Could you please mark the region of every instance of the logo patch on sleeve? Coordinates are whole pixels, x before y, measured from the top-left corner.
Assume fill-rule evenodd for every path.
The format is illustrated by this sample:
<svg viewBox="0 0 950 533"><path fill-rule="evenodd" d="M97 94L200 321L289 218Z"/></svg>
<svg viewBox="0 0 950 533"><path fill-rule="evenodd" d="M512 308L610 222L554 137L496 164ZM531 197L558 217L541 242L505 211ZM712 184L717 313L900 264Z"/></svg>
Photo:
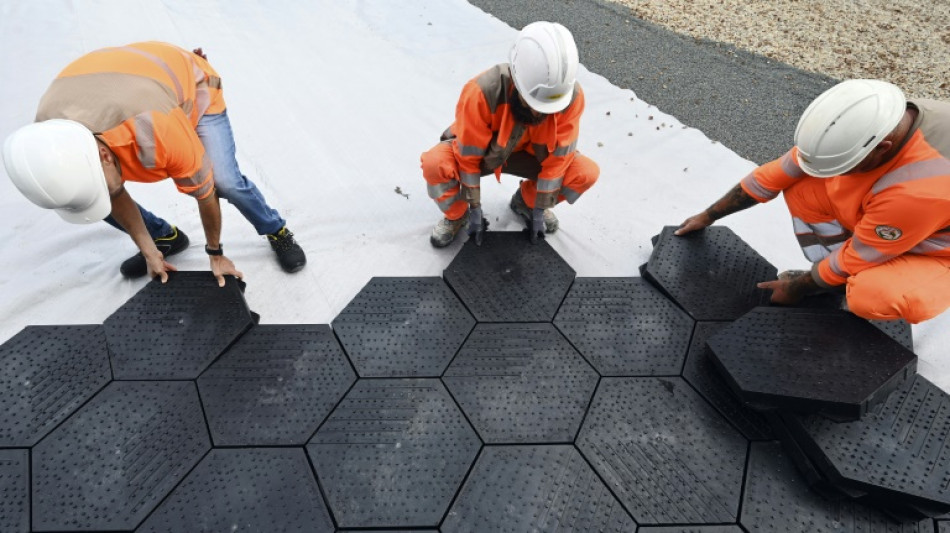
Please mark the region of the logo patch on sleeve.
<svg viewBox="0 0 950 533"><path fill-rule="evenodd" d="M885 240L889 240L891 241L899 239L902 235L902 231L896 227L884 225L878 225L875 229L878 236Z"/></svg>

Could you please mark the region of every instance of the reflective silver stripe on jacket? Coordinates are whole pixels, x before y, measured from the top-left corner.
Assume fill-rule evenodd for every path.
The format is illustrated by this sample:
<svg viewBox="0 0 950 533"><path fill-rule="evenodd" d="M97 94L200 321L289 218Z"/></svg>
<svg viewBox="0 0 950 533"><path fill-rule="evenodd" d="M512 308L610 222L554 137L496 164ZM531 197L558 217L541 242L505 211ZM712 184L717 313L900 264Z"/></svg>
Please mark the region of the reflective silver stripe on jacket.
<svg viewBox="0 0 950 533"><path fill-rule="evenodd" d="M781 158L780 163L782 170L789 176L793 178L800 178L807 175L798 165L797 161L792 156L791 150Z"/></svg>
<svg viewBox="0 0 950 533"><path fill-rule="evenodd" d="M558 146L554 152L554 156L562 157L574 153L576 148L577 140L575 139L570 145L564 146Z"/></svg>
<svg viewBox="0 0 950 533"><path fill-rule="evenodd" d="M460 172L461 183L467 187L479 187L481 175L477 173L472 173Z"/></svg>
<svg viewBox="0 0 950 533"><path fill-rule="evenodd" d="M145 112L134 116L135 135L136 143L138 147L137 154L139 160L143 167L150 169L156 169L157 164L156 159L156 147L153 122L151 112Z"/></svg>
<svg viewBox="0 0 950 533"><path fill-rule="evenodd" d="M950 248L950 235L944 234L934 235L926 239L911 249L909 253L924 255L945 250Z"/></svg>
<svg viewBox="0 0 950 533"><path fill-rule="evenodd" d="M435 200L439 199L446 193L455 188L459 187L459 181L454 179L445 183L431 184L427 184L427 190L429 197Z"/></svg>
<svg viewBox="0 0 950 533"><path fill-rule="evenodd" d="M742 185L755 196L769 200L773 199L778 196L778 192L767 189L758 182L753 173L750 173L741 180Z"/></svg>
<svg viewBox="0 0 950 533"><path fill-rule="evenodd" d="M184 97L181 83L167 63L160 58L146 51L127 46L122 47L108 48L98 51L114 51L119 50L137 54L146 58L164 70L174 85L179 105L184 104Z"/></svg>
<svg viewBox="0 0 950 533"><path fill-rule="evenodd" d="M906 165L887 173L877 180L872 187L872 193L876 194L890 187L898 184L916 180L930 178L943 175L950 175L950 161L943 158L937 158L918 162Z"/></svg>
<svg viewBox="0 0 950 533"><path fill-rule="evenodd" d="M894 255L884 254L872 246L863 242L857 236L853 236L851 242L852 248L862 260L871 263L883 263L895 257Z"/></svg>

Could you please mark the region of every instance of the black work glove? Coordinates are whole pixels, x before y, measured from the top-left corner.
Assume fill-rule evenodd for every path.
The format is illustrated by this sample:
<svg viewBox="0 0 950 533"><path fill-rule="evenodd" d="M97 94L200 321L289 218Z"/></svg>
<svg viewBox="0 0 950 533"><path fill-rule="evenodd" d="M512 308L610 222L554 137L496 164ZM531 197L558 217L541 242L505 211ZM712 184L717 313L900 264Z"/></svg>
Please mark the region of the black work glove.
<svg viewBox="0 0 950 533"><path fill-rule="evenodd" d="M529 242L532 244L538 244L539 241L545 239L545 226L543 218L544 210L537 207L533 209L532 214L531 222L528 229L529 235Z"/></svg>
<svg viewBox="0 0 950 533"><path fill-rule="evenodd" d="M488 226L488 222L483 216L482 208L479 206L477 207L471 207L469 211L469 224L468 233L470 238L474 240L475 244L479 246L482 244L485 231Z"/></svg>

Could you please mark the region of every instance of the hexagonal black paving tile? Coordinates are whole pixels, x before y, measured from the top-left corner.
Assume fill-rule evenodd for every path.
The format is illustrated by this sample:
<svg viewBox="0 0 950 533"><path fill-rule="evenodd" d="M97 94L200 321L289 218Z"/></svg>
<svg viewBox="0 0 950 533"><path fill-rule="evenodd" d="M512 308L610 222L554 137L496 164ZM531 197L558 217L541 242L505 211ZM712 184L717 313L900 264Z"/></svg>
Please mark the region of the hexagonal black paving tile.
<svg viewBox="0 0 950 533"><path fill-rule="evenodd" d="M228 275L225 288L219 287L210 272L179 272L171 272L167 284L153 280L108 318L104 323L109 347L113 358L113 369L116 379L194 379L235 340L252 325L252 317L236 280Z"/></svg>
<svg viewBox="0 0 950 533"><path fill-rule="evenodd" d="M711 359L711 352L705 343L710 337L727 326L729 322L698 322L695 326L682 376L729 421L735 425L750 440L769 440L774 438L768 422L756 411L744 405L730 389Z"/></svg>
<svg viewBox="0 0 950 533"><path fill-rule="evenodd" d="M484 441L489 443L572 442L577 432L598 380L598 375L580 356L551 324L479 324L466 342L446 372L443 380Z"/></svg>
<svg viewBox="0 0 950 533"><path fill-rule="evenodd" d="M883 500L938 509L940 514L950 511L950 453L950 396L924 378L918 376L911 384L892 393L883 404L858 421L837 423L815 415L782 414L782 418L800 445L820 470L836 484L866 492Z"/></svg>
<svg viewBox="0 0 950 533"><path fill-rule="evenodd" d="M86 326L29 326L0 346L0 364L3 370L0 374L0 447L27 447L33 445L111 380L108 348L102 326L90 325Z"/></svg>
<svg viewBox="0 0 950 533"><path fill-rule="evenodd" d="M906 348L911 351L914 351L912 331L911 325L903 319L895 320L870 320L869 322Z"/></svg>
<svg viewBox="0 0 950 533"><path fill-rule="evenodd" d="M437 527L481 446L475 432L464 419L441 382L435 379L373 379L358 381L307 446L332 512L340 527L407 527L414 528Z"/></svg>
<svg viewBox="0 0 950 533"><path fill-rule="evenodd" d="M750 533L778 531L808 533L819 531L873 532L890 533L933 533L933 523L930 519L917 523L897 523L872 508L850 500L828 501L809 489L787 457L781 446L775 442L752 443L740 523Z"/></svg>
<svg viewBox="0 0 950 533"><path fill-rule="evenodd" d="M649 260L642 272L643 277L654 283L697 320L720 321L736 319L756 306L768 304L770 291L756 288L756 282L776 279L777 270L726 226L711 226L701 231L678 237L673 234L676 226L666 226L662 231Z"/></svg>
<svg viewBox="0 0 950 533"><path fill-rule="evenodd" d="M376 278L372 279L343 310L331 324L361 377L437 377L441 375L474 325L476 321L441 279L436 277L416 278Z"/></svg>
<svg viewBox="0 0 950 533"><path fill-rule="evenodd" d="M553 322L603 376L619 376L678 375L682 369L694 321L659 291L641 278L577 278Z"/></svg>
<svg viewBox="0 0 950 533"><path fill-rule="evenodd" d="M328 325L257 325L244 335L200 377L198 385L215 445L304 445L355 380L356 376Z"/></svg>
<svg viewBox="0 0 950 533"><path fill-rule="evenodd" d="M30 532L30 495L29 450L23 449L21 450L0 450L0 531L12 533Z"/></svg>
<svg viewBox="0 0 950 533"><path fill-rule="evenodd" d="M194 383L186 382L113 382L32 449L32 470L33 526L35 530L130 530L140 523L211 447Z"/></svg>
<svg viewBox="0 0 950 533"><path fill-rule="evenodd" d="M843 419L857 419L872 406L884 400L886 395L915 374L916 356L877 328L848 312L836 310L762 307L753 310L709 339L713 362L722 370L728 384L745 402L758 406L817 412Z"/></svg>
<svg viewBox="0 0 950 533"><path fill-rule="evenodd" d="M573 446L557 445L553 446L488 446L482 452L441 528L444 533L459 531L573 531L631 532L636 529L635 523Z"/></svg>
<svg viewBox="0 0 950 533"><path fill-rule="evenodd" d="M521 232L490 232L485 238L482 246L477 246L470 240L464 244L461 250L444 272L444 278L479 322L548 322L552 320L574 279L575 271L544 241L532 246Z"/></svg>
<svg viewBox="0 0 950 533"><path fill-rule="evenodd" d="M577 445L638 523L654 525L675 524L722 524L736 521L748 441L733 428L681 378L603 378L577 439Z"/></svg>
<svg viewBox="0 0 950 533"><path fill-rule="evenodd" d="M190 532L207 531L273 531L332 532L334 527L304 452L302 448L258 449L213 449L137 531L141 533L172 531Z"/></svg>
<svg viewBox="0 0 950 533"><path fill-rule="evenodd" d="M910 351L914 351L911 325L903 319L897 319L893 320L869 320L870 323L885 333ZM843 292L829 292L827 293L821 293L805 297L796 307L818 309L841 309L844 302L845 296Z"/></svg>
<svg viewBox="0 0 950 533"><path fill-rule="evenodd" d="M848 498L856 500L865 497L867 493L854 490L845 491L843 487L835 486L818 468L793 436L777 410L763 412L764 416L768 421L777 440L781 443L787 457L795 466L804 482L814 491L827 500L835 501Z"/></svg>

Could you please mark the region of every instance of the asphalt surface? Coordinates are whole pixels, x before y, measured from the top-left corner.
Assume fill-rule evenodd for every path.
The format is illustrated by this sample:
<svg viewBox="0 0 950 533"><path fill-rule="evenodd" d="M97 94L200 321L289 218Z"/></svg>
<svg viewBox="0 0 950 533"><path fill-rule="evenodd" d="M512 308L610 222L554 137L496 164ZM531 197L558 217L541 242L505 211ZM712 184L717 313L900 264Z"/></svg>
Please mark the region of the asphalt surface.
<svg viewBox="0 0 950 533"><path fill-rule="evenodd" d="M516 28L537 20L547 20L564 24L572 31L578 46L581 61L588 69L605 77L617 86L633 90L640 98L728 147L743 157L757 163L763 163L780 156L792 146L792 137L798 118L810 101L837 81L829 77L806 72L761 56L742 51L730 45L680 35L654 24L634 17L626 7L597 0L471 0L471 3Z"/></svg>

